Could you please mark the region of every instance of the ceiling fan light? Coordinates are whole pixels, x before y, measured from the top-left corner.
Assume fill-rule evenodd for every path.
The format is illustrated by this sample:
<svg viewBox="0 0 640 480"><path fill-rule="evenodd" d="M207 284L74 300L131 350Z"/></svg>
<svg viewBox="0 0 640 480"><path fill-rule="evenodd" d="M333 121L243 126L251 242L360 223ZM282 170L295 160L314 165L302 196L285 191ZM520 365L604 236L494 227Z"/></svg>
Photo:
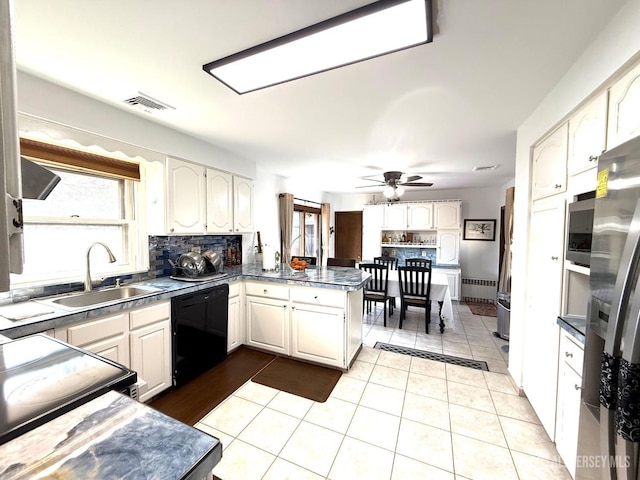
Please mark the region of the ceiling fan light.
<svg viewBox="0 0 640 480"><path fill-rule="evenodd" d="M390 199L394 197L396 194L395 188L391 186L387 186L383 191L383 194L385 197Z"/></svg>
<svg viewBox="0 0 640 480"><path fill-rule="evenodd" d="M395 188L395 192L398 197L402 196L403 195L405 191L404 187L400 186L398 186Z"/></svg>

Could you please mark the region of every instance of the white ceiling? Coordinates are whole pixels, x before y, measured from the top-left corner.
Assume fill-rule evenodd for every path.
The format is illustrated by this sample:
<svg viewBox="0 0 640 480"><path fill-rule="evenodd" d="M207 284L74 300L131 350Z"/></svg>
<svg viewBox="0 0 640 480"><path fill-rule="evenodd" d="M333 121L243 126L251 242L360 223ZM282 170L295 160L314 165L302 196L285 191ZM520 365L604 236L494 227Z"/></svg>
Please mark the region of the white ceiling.
<svg viewBox="0 0 640 480"><path fill-rule="evenodd" d="M176 108L172 111L152 115L131 109L137 114L205 140L257 163L261 169L289 178L312 179L314 189L337 192L354 191L357 185L368 184L359 177L389 170L420 173L438 189L499 186L513 178L516 130L623 4L625 0L434 0L435 35L432 43L240 96L216 81L202 70L203 64L372 2L369 0L88 0L15 0L16 54L18 68L128 110L122 101L140 91ZM498 170L471 173L474 166L499 165Z"/></svg>

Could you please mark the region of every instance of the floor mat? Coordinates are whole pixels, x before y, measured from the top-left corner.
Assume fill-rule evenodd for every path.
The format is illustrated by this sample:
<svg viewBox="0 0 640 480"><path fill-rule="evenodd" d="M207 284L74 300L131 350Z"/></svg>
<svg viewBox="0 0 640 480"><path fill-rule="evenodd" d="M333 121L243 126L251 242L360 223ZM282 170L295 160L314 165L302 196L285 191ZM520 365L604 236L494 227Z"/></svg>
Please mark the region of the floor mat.
<svg viewBox="0 0 640 480"><path fill-rule="evenodd" d="M374 348L378 349L412 356L451 364L486 371L490 371L486 362L469 359L426 351L414 349L407 347L388 344L380 342L376 342Z"/></svg>
<svg viewBox="0 0 640 480"><path fill-rule="evenodd" d="M325 402L331 393L342 374L340 371L301 362L281 357L278 357L252 378L253 382L261 384L318 402Z"/></svg>
<svg viewBox="0 0 640 480"><path fill-rule="evenodd" d="M469 302L465 302L473 314L483 316L497 317L497 312L496 305L492 303L483 303Z"/></svg>

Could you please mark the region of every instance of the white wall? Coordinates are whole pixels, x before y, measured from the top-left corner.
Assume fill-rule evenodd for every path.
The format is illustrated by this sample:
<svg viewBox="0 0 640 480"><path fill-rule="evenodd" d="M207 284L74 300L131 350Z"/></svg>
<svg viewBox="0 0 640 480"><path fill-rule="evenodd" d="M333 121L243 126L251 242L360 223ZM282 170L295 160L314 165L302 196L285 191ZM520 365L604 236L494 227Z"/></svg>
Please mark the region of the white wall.
<svg viewBox="0 0 640 480"><path fill-rule="evenodd" d="M500 216L500 208L505 202L505 190L514 182L510 182L506 186L495 188L418 191L406 190L402 198L403 201L437 200L456 199L462 200L462 219L496 219L496 240L492 242L461 240L460 253L460 261L463 277L471 278L498 279L498 275ZM333 194L329 196L334 211L353 211L362 210L364 204L374 201L382 202L385 198L379 193L374 196L370 194Z"/></svg>
<svg viewBox="0 0 640 480"><path fill-rule="evenodd" d="M530 147L542 136L565 117L596 90L627 64L635 61L640 55L640 0L629 0L622 8L619 13L600 33L594 31L594 40L577 61L518 130L516 152L515 202L514 209L515 214L513 247L510 349L509 370L518 384L522 386L522 359L526 334L523 321L526 310L526 286L525 275L527 264L529 205L530 194L529 189L531 172L530 163Z"/></svg>
<svg viewBox="0 0 640 480"><path fill-rule="evenodd" d="M114 139L168 155L210 166L249 178L255 178L256 174L255 162L238 156L209 143L164 126L142 116L107 104L18 70L17 82L18 92L18 111Z"/></svg>

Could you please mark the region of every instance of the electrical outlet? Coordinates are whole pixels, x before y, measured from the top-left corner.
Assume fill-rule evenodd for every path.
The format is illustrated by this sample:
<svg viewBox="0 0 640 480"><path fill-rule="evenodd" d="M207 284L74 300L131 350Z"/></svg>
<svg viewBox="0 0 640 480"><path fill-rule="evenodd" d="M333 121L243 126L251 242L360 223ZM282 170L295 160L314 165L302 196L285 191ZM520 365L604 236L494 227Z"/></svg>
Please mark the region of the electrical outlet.
<svg viewBox="0 0 640 480"><path fill-rule="evenodd" d="M202 254L202 250L201 247L197 246L193 247L192 247L191 251L194 253Z"/></svg>
<svg viewBox="0 0 640 480"><path fill-rule="evenodd" d="M396 251L397 250L393 249L392 248L391 253L394 257L396 255Z"/></svg>
<svg viewBox="0 0 640 480"><path fill-rule="evenodd" d="M427 255L427 251L426 250L422 250L421 252L421 256L424 257L428 256Z"/></svg>

